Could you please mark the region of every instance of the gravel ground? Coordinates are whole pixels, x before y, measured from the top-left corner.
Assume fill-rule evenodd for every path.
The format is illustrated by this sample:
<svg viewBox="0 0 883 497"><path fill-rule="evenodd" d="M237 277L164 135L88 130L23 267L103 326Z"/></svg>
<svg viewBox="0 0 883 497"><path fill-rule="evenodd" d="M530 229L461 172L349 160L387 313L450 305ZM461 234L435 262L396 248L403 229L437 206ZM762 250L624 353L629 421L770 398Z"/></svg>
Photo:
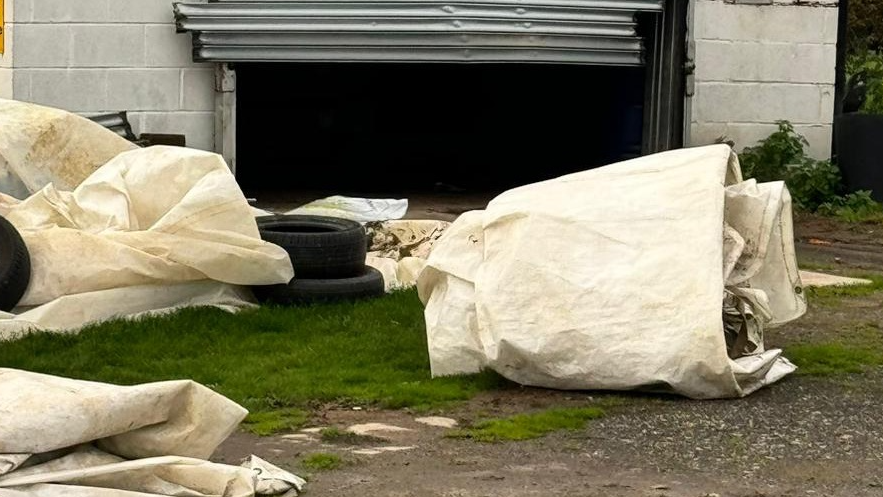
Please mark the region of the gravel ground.
<svg viewBox="0 0 883 497"><path fill-rule="evenodd" d="M883 412L880 408L883 395L883 373L875 372L861 377L838 381L793 378L741 400L695 402L674 400L638 401L621 408L621 413L595 422L587 432L590 441L605 440L595 446L599 456L618 463L633 462L662 471L708 471L750 479L778 480L782 463L797 465L807 462L840 461L862 461L872 463L874 467L883 468ZM877 482L876 470L868 479L869 484Z"/></svg>
<svg viewBox="0 0 883 497"><path fill-rule="evenodd" d="M883 495L883 412L880 408L883 395L883 371L829 380L795 376L742 400L694 401L668 396L581 394L522 388L488 394L445 414L464 422L487 416L497 416L554 406L575 406L617 400L605 418L591 422L584 431L560 432L538 440L490 444L444 438L445 430L415 423L416 414L400 411L327 409L316 418L316 425L344 427L359 423L382 422L412 430L385 434L386 440L369 442L370 447L412 447L370 456L353 453L367 445L323 443L316 435L260 438L240 433L223 446L217 457L230 463L252 452L294 469L303 455L318 452L338 453L347 463L342 469L312 475L309 485L310 495L353 495L359 493L394 496L482 496L549 495L610 496L785 496L808 495L855 496Z"/></svg>

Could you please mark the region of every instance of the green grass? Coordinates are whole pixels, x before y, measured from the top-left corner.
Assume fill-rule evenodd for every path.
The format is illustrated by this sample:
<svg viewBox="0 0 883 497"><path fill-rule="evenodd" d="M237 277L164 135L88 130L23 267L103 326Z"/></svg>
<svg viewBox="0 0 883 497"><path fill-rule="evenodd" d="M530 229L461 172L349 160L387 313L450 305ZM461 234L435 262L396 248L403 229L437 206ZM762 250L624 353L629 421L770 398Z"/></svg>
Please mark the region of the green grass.
<svg viewBox="0 0 883 497"><path fill-rule="evenodd" d="M819 262L799 259L798 262L798 266L800 270L810 271L825 272L839 271L844 268L836 264L824 262Z"/></svg>
<svg viewBox="0 0 883 497"><path fill-rule="evenodd" d="M589 420L601 418L606 414L603 409L596 407L585 407L581 408L564 408L552 409L535 413L514 415L510 417L486 420L476 423L472 427L450 431L447 435L452 438L466 438L482 442L518 441L538 438L559 430L575 430L583 428Z"/></svg>
<svg viewBox="0 0 883 497"><path fill-rule="evenodd" d="M304 457L301 461L301 465L304 469L316 471L324 471L336 469L343 465L343 460L338 456L334 454L324 453L315 453Z"/></svg>
<svg viewBox="0 0 883 497"><path fill-rule="evenodd" d="M870 280L873 283L866 285L834 286L822 287L812 287L806 288L807 298L810 303L817 303L823 305L835 305L845 298L865 297L874 294L883 290L883 276L877 274L855 273L850 273L845 276Z"/></svg>
<svg viewBox="0 0 883 497"><path fill-rule="evenodd" d="M297 426L302 422L299 412L290 408L308 409L319 402L366 403L390 408L442 406L448 402L466 400L478 392L506 384L498 375L488 372L472 376L431 379L422 308L415 291L405 291L368 301L298 308L264 307L233 314L211 308L191 308L172 315L132 321L113 321L86 328L78 335L34 334L12 342L0 342L0 366L90 380L126 384L184 378L193 379L229 397L253 412L248 422L252 430L264 434Z"/></svg>
<svg viewBox="0 0 883 497"><path fill-rule="evenodd" d="M883 349L866 345L853 345L837 343L815 343L813 344L799 344L787 348L786 352L789 359L797 365L799 374L818 376L829 376L847 374L862 373L873 367L883 366Z"/></svg>

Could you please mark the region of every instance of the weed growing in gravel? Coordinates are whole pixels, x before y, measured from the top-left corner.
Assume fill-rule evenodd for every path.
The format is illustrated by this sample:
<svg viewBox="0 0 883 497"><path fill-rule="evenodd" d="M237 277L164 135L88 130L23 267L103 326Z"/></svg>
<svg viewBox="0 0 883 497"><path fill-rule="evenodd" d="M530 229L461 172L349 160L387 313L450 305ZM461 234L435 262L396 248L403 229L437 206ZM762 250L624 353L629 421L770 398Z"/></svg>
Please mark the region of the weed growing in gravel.
<svg viewBox="0 0 883 497"><path fill-rule="evenodd" d="M320 437L322 441L330 443L354 445L382 442L380 438L367 435L361 435L343 430L336 427L328 427L330 428L325 428L320 431Z"/></svg>
<svg viewBox="0 0 883 497"><path fill-rule="evenodd" d="M242 427L247 431L260 436L268 436L281 431L293 431L303 426L307 420L307 414L303 411L299 409L289 408L285 408L271 411L254 413L250 414L242 424Z"/></svg>
<svg viewBox="0 0 883 497"><path fill-rule="evenodd" d="M849 345L837 343L818 343L816 344L800 344L789 347L786 352L789 359L798 366L798 373L807 375L826 376L864 372L869 368L883 366L883 352L877 347L858 345Z"/></svg>
<svg viewBox="0 0 883 497"><path fill-rule="evenodd" d="M304 457L301 461L301 465L304 469L318 471L333 470L343 466L343 460L338 456L334 454L324 453L315 453Z"/></svg>
<svg viewBox="0 0 883 497"><path fill-rule="evenodd" d="M451 438L466 438L482 442L517 441L538 438L559 430L575 430L583 428L588 420L602 418L606 414L601 408L593 407L567 408L552 409L536 413L515 415L510 417L486 420L479 422L468 428L452 430L446 434Z"/></svg>

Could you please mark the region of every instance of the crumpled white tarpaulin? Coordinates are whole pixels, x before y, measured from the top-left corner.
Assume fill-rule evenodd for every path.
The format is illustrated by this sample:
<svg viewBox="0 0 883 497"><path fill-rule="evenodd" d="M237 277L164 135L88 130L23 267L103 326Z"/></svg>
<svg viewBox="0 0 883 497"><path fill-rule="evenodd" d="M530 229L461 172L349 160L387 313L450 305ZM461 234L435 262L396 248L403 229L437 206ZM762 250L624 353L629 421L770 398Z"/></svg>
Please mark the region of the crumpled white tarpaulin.
<svg viewBox="0 0 883 497"><path fill-rule="evenodd" d="M131 386L120 386L75 380L10 369L0 369L0 472L0 497L24 497L99 496L104 497L205 496L244 497L255 495L297 495L305 481L254 456L242 468L206 461L219 445L231 434L248 412L232 401L192 381L170 381Z"/></svg>
<svg viewBox="0 0 883 497"><path fill-rule="evenodd" d="M71 191L99 167L120 153L138 148L137 146L96 123L66 111L18 101L0 99L0 191L22 200L51 182L58 190Z"/></svg>
<svg viewBox="0 0 883 497"><path fill-rule="evenodd" d="M261 240L252 211L227 165L219 155L192 149L160 146L143 149L118 143L116 135L87 120L54 109L0 100L0 158L36 191L23 201L0 193L0 211L20 232L30 253L32 273L29 287L13 313L0 313L0 341L32 329L73 330L89 322L149 312L160 312L188 305L218 305L229 310L254 305L250 292L240 286L287 283L294 275L286 250ZM35 122L20 128L6 128L7 123L29 116ZM77 181L89 168L95 168L69 192L57 185ZM79 164L85 169L68 168L72 156L90 159ZM45 146L58 152L57 156L41 154ZM117 151L100 167L94 163Z"/></svg>
<svg viewBox="0 0 883 497"><path fill-rule="evenodd" d="M742 397L794 370L794 366L774 350L763 349L762 328L794 320L806 311L793 245L790 197L782 182L759 184L742 180L737 158L726 144L661 153L510 190L491 201L486 210L469 212L459 217L437 242L417 283L424 304L432 372L434 376L471 373L488 367L521 384L566 389L656 390L676 392L694 398ZM723 310L735 315L724 334Z"/></svg>

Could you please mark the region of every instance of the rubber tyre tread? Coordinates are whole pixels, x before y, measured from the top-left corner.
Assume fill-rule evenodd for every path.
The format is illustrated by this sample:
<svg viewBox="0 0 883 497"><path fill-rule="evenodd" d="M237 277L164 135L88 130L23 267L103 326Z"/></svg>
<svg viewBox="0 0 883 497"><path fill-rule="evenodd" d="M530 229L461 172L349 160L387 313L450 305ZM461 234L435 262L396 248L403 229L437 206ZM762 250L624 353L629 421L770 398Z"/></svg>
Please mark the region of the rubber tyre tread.
<svg viewBox="0 0 883 497"><path fill-rule="evenodd" d="M295 215L277 215L257 218L257 222L262 239L280 246L288 252L294 268L296 278L322 279L355 277L363 273L367 252L367 237L364 227L358 222L345 219L323 216Z"/></svg>
<svg viewBox="0 0 883 497"><path fill-rule="evenodd" d="M0 217L0 310L9 312L18 304L25 292L30 282L31 272L31 266L29 252L21 236L17 230L7 219Z"/></svg>
<svg viewBox="0 0 883 497"><path fill-rule="evenodd" d="M322 279L308 279L296 278L287 284L260 286L251 287L260 302L284 305L294 305L348 301L357 300L381 296L385 293L384 279L381 272L371 266L363 266L363 271L360 275L348 278Z"/></svg>

